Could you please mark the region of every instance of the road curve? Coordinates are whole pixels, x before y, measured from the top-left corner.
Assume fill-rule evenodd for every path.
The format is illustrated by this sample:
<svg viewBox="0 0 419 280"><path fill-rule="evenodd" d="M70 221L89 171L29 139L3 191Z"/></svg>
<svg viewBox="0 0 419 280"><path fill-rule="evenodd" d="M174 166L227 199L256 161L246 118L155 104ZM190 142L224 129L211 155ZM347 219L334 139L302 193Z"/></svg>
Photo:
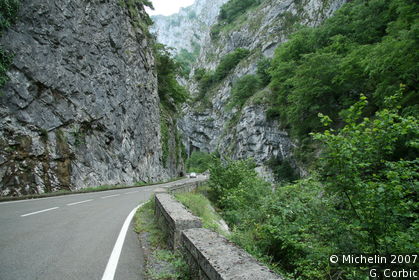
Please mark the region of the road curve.
<svg viewBox="0 0 419 280"><path fill-rule="evenodd" d="M195 181L201 179L185 179L176 182L152 186L55 197L30 200L6 202L0 203L0 280L32 280L36 279L49 280L65 280L69 279L86 280L102 279L104 272L113 249L125 221L130 212L140 204L148 200L155 189L163 187L168 187L181 182ZM143 279L143 273L142 269L143 257L136 234L132 231L132 222L129 227L117 266L114 279L123 280L130 280Z"/></svg>

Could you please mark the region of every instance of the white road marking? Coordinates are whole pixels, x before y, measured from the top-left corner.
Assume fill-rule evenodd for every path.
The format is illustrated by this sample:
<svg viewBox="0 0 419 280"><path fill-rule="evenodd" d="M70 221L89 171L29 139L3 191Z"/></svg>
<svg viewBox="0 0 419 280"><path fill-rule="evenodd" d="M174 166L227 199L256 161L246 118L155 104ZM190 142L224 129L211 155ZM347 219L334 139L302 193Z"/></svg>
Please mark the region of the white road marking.
<svg viewBox="0 0 419 280"><path fill-rule="evenodd" d="M120 196L120 194L114 194L116 195L111 195L103 197L100 198L104 199L112 197Z"/></svg>
<svg viewBox="0 0 419 280"><path fill-rule="evenodd" d="M37 214L44 212L50 211L53 210L60 208L58 207L54 207L52 208L46 209L30 213L22 215L20 216L23 217L24 217Z"/></svg>
<svg viewBox="0 0 419 280"><path fill-rule="evenodd" d="M94 199L88 199L90 200L78 201L80 202L71 203L67 204L67 206L71 206L83 203L89 202L93 200Z"/></svg>
<svg viewBox="0 0 419 280"><path fill-rule="evenodd" d="M138 193L140 191L134 191L125 193L123 194L127 194Z"/></svg>
<svg viewBox="0 0 419 280"><path fill-rule="evenodd" d="M102 280L113 280L115 275L116 270L125 239L130 224L138 208L142 206L145 203L142 203L131 211L127 217L118 236L117 240L112 251L111 255L109 259L104 273L102 277Z"/></svg>
<svg viewBox="0 0 419 280"><path fill-rule="evenodd" d="M12 201L0 202L0 205L4 204L4 205L8 204L17 203L23 202L23 200L19 200L15 201Z"/></svg>

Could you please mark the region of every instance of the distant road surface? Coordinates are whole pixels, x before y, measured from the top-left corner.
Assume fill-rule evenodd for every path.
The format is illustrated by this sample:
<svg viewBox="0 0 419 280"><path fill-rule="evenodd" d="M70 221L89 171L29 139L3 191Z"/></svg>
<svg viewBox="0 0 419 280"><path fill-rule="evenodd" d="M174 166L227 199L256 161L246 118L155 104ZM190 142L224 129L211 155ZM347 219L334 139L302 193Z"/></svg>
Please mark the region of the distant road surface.
<svg viewBox="0 0 419 280"><path fill-rule="evenodd" d="M129 214L140 204L148 200L155 189L169 186L182 182L196 181L201 179L184 179L171 183L152 186L55 197L29 200L5 202L0 203L0 280L64 280L68 279L81 280L109 280L113 279L124 280L132 280L143 279L143 255L140 248L138 239L131 223L125 236L121 230ZM117 239L124 241L120 256L118 261ZM115 270L114 276L110 271ZM112 260L108 261L113 254Z"/></svg>

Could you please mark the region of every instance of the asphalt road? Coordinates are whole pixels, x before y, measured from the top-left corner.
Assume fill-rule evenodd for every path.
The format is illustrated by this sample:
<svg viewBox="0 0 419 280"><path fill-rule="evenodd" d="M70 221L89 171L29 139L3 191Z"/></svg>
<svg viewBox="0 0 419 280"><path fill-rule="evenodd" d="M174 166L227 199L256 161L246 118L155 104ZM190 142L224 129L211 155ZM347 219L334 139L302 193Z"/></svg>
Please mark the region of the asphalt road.
<svg viewBox="0 0 419 280"><path fill-rule="evenodd" d="M84 194L80 194L48 198L0 203L0 280L31 280L38 279L47 280L86 279L91 280L102 279L122 227L128 216L133 209L150 198L155 189L168 186L184 181L191 181L200 179L186 179L173 183L152 186ZM116 264L116 271L113 279L124 280L143 279L143 255L131 222L125 238L119 260Z"/></svg>

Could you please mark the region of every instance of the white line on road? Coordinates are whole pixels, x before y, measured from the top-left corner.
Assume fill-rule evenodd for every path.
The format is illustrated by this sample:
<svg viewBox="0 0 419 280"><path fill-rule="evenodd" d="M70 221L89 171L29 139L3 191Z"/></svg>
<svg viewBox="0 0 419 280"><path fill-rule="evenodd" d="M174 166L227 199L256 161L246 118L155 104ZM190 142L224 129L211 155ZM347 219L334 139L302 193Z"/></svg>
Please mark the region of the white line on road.
<svg viewBox="0 0 419 280"><path fill-rule="evenodd" d="M130 191L132 192L123 193L125 194L129 194L138 193L140 191Z"/></svg>
<svg viewBox="0 0 419 280"><path fill-rule="evenodd" d="M111 195L103 197L100 198L104 199L112 197L120 196L120 194L114 194L116 195Z"/></svg>
<svg viewBox="0 0 419 280"><path fill-rule="evenodd" d="M94 199L88 199L90 200L78 201L80 202L71 203L67 204L67 206L71 206L83 203L89 202L93 200Z"/></svg>
<svg viewBox="0 0 419 280"><path fill-rule="evenodd" d="M142 206L144 203L138 206L131 211L127 217L118 236L117 240L114 246L113 250L109 259L104 273L102 277L102 280L113 280L116 270L122 249L128 229L132 219L133 219L134 215L138 208Z"/></svg>
<svg viewBox="0 0 419 280"><path fill-rule="evenodd" d="M37 214L44 212L50 211L53 210L60 208L58 207L55 207L47 209L34 212L22 215L20 216L23 217L24 217Z"/></svg>

